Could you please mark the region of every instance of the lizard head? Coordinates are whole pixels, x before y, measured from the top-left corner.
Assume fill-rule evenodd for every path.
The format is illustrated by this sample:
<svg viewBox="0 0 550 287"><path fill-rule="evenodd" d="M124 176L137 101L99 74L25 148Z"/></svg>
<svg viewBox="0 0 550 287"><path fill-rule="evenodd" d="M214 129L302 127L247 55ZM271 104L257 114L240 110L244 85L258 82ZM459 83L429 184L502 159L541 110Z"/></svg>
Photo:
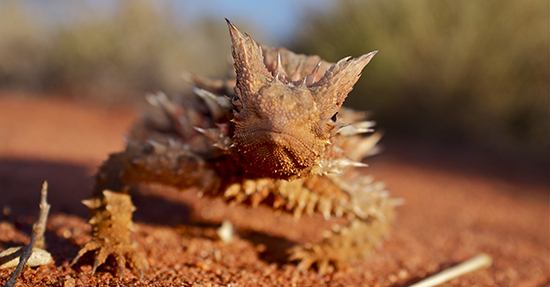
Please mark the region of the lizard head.
<svg viewBox="0 0 550 287"><path fill-rule="evenodd" d="M337 115L345 99L360 76L362 70L372 58L377 51L352 59L345 58L330 66L327 62L322 61L316 66L300 71L300 67L308 66L298 64L293 76L287 76L283 63L290 60L282 59L279 52L274 64L267 64L262 48L249 36L240 32L231 22L227 21L232 41L232 53L236 75L235 95L232 99L235 130L233 138L234 154L237 160L247 171L260 176L285 179L292 179L305 176L322 156L337 131ZM321 63L325 63L325 75L319 76Z"/></svg>

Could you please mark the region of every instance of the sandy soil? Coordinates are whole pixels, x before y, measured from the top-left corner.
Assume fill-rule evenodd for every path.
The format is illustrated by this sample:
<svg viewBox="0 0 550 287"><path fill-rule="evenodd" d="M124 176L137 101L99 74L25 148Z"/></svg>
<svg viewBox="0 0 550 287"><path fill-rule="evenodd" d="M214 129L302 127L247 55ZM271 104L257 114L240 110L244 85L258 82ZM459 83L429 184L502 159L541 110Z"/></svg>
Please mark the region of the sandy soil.
<svg viewBox="0 0 550 287"><path fill-rule="evenodd" d="M139 114L130 109L104 107L58 99L0 94L0 206L2 213L0 224L0 250L28 243L32 224L36 218L41 184L43 180L49 181L49 201L52 205L46 236L48 247L56 263L25 270L16 286L397 286L406 286L482 253L488 253L494 260L492 267L469 274L449 282L444 286L549 286L549 165L499 159L483 153L460 148L443 147L408 140L386 139L384 153L368 160L368 172L386 183L393 196L403 198L406 204L398 208L398 219L391 237L371 257L355 261L343 269L321 276L313 270L302 274L295 271L296 264L283 262L285 248L312 238L325 222L319 217L305 218L296 223L288 215L277 216L265 208L228 207L219 200L198 199L194 191L181 192L158 186L142 187L134 197L136 229L133 238L145 253L152 267L139 281L126 269L122 281L115 277L105 268L92 278L90 265L82 264L73 269L68 265L82 244L90 239L86 207L79 202L88 196L93 182L91 178L95 169L108 154L124 147L123 135ZM224 218L232 221L238 234L234 242L226 244L216 236L216 229ZM14 268L0 270L0 284L4 284Z"/></svg>

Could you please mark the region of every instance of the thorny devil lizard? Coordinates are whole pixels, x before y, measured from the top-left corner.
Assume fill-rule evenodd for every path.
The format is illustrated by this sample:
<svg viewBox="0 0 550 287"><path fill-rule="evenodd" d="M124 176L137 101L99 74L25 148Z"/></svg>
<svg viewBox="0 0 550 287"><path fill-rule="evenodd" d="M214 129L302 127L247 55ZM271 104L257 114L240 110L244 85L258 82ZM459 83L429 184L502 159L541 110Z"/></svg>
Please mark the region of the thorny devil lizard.
<svg viewBox="0 0 550 287"><path fill-rule="evenodd" d="M132 183L155 182L181 189L198 187L201 195L223 198L228 201L254 206L264 204L274 209L292 213L297 220L303 212L310 215L318 211L328 220L333 216L347 218L348 225L334 228L321 242L299 245L289 250L289 261L300 261L296 269L305 270L316 264L320 273L325 272L330 262L338 266L356 257L365 256L387 236L394 218L394 208L399 202L389 197L384 185L360 174L355 167L365 166L359 160L376 152L376 144L380 136L371 130L373 122L365 120L365 113L341 107L345 99L360 76L361 72L377 51L351 59L347 57L334 64L321 60L319 56L298 55L283 48L272 48L257 44L251 37L241 32L228 20L236 79L214 80L197 76L191 76L197 98L186 98L177 102L161 94L149 97L149 101L164 115L161 119L146 118L131 131L125 152L112 154L99 170L92 198L82 201L90 209L93 239L80 250L73 264L89 251L95 252L92 273L111 255L116 259L120 274L126 263L140 278L148 264L145 256L132 246L129 239L132 225L132 213L135 209L128 194L127 185Z"/></svg>

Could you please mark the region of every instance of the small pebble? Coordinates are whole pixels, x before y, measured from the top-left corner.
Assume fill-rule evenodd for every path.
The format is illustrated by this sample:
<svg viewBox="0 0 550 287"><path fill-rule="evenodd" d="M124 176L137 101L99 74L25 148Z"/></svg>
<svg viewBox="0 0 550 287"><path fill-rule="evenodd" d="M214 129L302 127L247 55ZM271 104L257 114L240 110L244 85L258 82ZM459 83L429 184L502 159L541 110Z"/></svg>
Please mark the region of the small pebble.
<svg viewBox="0 0 550 287"><path fill-rule="evenodd" d="M65 280L63 284L63 287L74 287L76 282L77 281L73 278L69 276L67 276L66 275Z"/></svg>
<svg viewBox="0 0 550 287"><path fill-rule="evenodd" d="M43 249L37 248L33 248L33 252L31 256L27 262L27 266L34 267L49 264L53 262L51 254L47 251ZM0 269L15 267L19 264L19 256L0 265ZM12 247L0 252L0 262L2 262L1 258L8 256L16 252L20 249L25 247Z"/></svg>
<svg viewBox="0 0 550 287"><path fill-rule="evenodd" d="M217 229L217 233L220 238L226 243L230 243L233 241L234 229L230 221L225 219L222 223L221 227Z"/></svg>

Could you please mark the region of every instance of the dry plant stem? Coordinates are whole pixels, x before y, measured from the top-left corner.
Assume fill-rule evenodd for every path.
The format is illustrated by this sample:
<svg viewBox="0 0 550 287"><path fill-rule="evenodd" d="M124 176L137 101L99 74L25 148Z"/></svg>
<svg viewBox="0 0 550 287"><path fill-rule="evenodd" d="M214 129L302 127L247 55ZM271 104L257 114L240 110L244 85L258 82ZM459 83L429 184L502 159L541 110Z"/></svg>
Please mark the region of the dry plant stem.
<svg viewBox="0 0 550 287"><path fill-rule="evenodd" d="M40 212L39 217L37 221L33 226L33 236L37 237L35 238L35 247L40 248L45 248L45 239L44 235L46 227L46 223L49 211L51 206L47 201L47 193L48 185L46 180L43 184L41 192Z"/></svg>
<svg viewBox="0 0 550 287"><path fill-rule="evenodd" d="M9 254L5 256L0 256L0 267L2 267L8 262L14 259L15 258L19 257L24 253L25 249L26 248L20 248L20 249L13 253Z"/></svg>
<svg viewBox="0 0 550 287"><path fill-rule="evenodd" d="M444 283L460 276L484 267L488 267L492 265L492 260L490 256L486 254L480 254L458 265L441 272L423 280L412 285L409 287L425 287L436 286Z"/></svg>
<svg viewBox="0 0 550 287"><path fill-rule="evenodd" d="M39 217L33 226L33 231L29 245L26 248L23 254L20 258L19 264L18 265L4 286L5 287L13 287L28 261L32 254L34 246L41 248L45 247L45 240L44 235L46 224L47 219L50 208L50 204L48 204L46 200L47 196L47 191L48 185L46 181L43 184L41 193L40 212Z"/></svg>

